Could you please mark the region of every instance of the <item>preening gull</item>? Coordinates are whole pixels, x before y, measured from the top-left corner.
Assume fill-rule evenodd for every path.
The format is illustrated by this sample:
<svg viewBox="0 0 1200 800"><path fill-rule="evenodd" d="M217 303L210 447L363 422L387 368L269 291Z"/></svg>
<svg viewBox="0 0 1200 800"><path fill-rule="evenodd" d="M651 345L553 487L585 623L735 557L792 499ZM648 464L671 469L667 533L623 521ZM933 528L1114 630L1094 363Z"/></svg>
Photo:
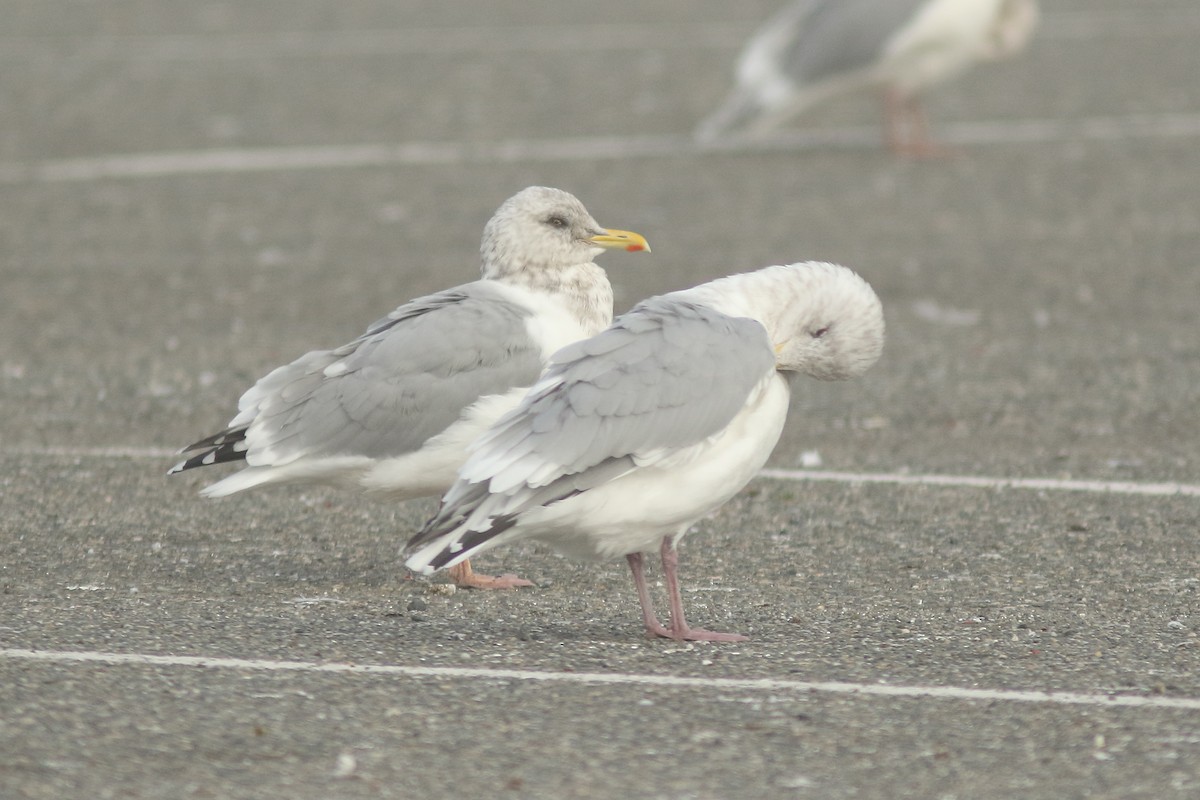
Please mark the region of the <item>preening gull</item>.
<svg viewBox="0 0 1200 800"><path fill-rule="evenodd" d="M612 320L613 293L605 272L592 261L605 249L649 251L645 238L633 232L602 228L573 195L557 189L530 186L503 203L485 227L481 245L482 279L408 302L368 328L364 335L336 349L312 351L266 375L240 397L237 414L224 430L183 448L190 456L170 470L170 474L222 462L244 462L245 468L201 490L206 497L220 497L261 485L283 483L323 483L349 488L392 501L445 492L466 457L466 445L515 404L540 374L548 357L561 347L602 331ZM464 561L454 576L458 584L498 589L531 584L514 576L492 577L474 574Z"/></svg>
<svg viewBox="0 0 1200 800"><path fill-rule="evenodd" d="M850 269L829 263L808 262L737 275L641 302L601 334L561 349L520 403L477 440L435 517L409 542L407 567L426 574L508 541L538 539L570 556L594 560L625 556L631 569L648 634L682 640L738 641L746 637L688 627L676 575L678 541L692 524L733 497L763 466L780 436L789 405L792 372L830 381L858 376L879 358L885 328L880 303L872 288ZM643 552L660 550L670 603L670 627L662 625L655 614L643 572Z"/></svg>
<svg viewBox="0 0 1200 800"><path fill-rule="evenodd" d="M733 135L761 135L827 98L870 87L884 89L886 137L890 147L897 153L920 156L936 154L940 149L931 141L918 97L921 90L963 72L975 62L1004 58L1021 50L1031 37L1039 17L1038 0L799 0L779 11L747 42L737 63L736 86L722 106L697 128L697 137L705 141Z"/></svg>

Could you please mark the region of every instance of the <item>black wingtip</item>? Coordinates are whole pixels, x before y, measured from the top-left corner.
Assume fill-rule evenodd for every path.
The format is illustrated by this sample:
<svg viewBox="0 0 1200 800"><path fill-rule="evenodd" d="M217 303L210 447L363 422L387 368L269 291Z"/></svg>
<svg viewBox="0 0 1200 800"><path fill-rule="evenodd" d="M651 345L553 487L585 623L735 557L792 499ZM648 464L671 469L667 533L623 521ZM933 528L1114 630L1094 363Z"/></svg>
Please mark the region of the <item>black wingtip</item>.
<svg viewBox="0 0 1200 800"><path fill-rule="evenodd" d="M445 548L429 561L429 565L435 569L441 569L450 561L459 556L465 551L469 553L491 539L512 527L516 522L516 515L500 515L489 520L489 526L486 530L478 531L468 531L456 540L457 548L452 545Z"/></svg>
<svg viewBox="0 0 1200 800"><path fill-rule="evenodd" d="M212 450L228 444L234 444L245 440L248 429L246 425L238 428L228 428L191 444L181 449L179 453L186 453L198 450Z"/></svg>
<svg viewBox="0 0 1200 800"><path fill-rule="evenodd" d="M171 468L167 474L171 475L194 468L233 461L244 461L246 457L246 450L240 446L242 438L234 440L225 441L202 452L192 456L180 462ZM191 452L191 448L184 452Z"/></svg>

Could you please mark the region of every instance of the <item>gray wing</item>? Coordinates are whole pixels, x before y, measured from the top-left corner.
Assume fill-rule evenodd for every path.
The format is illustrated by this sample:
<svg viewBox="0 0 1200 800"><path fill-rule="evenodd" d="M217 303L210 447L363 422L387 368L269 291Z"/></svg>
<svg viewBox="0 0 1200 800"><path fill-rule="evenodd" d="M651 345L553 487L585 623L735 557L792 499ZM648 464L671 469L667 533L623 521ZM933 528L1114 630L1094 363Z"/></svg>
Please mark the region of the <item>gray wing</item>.
<svg viewBox="0 0 1200 800"><path fill-rule="evenodd" d="M739 58L737 85L723 104L697 127L696 136L702 140L710 140L754 126L769 127L811 100L805 92L824 83L867 69L878 59L887 43L928 0L801 0L785 7L765 23L747 43ZM779 76L784 76L792 85L794 97L780 98L775 84Z"/></svg>
<svg viewBox="0 0 1200 800"><path fill-rule="evenodd" d="M755 320L727 316L712 309L676 299L655 298L636 307L598 336L567 346L555 354L545 374L518 407L481 438L437 514L409 544L411 550L470 523L445 550L444 563L464 548L475 547L507 528L520 512L583 492L666 455L701 442L724 429L742 409L750 393L775 367L774 353L765 329Z"/></svg>
<svg viewBox="0 0 1200 800"><path fill-rule="evenodd" d="M794 26L794 33L781 53L782 72L800 86L866 68L877 60L890 39L908 23L928 0L815 0L806 12L797 17L793 11L786 23Z"/></svg>
<svg viewBox="0 0 1200 800"><path fill-rule="evenodd" d="M240 452L251 465L279 465L301 458L346 455L389 457L411 452L455 421L463 409L483 396L533 384L542 369L542 351L525 330L529 310L504 298L485 283L474 283L409 302L371 326L363 336L335 350L313 351L267 375L241 397L238 413L226 431L197 443L188 449L221 447ZM185 468L206 458L203 452L179 466ZM206 463L235 458L210 458Z"/></svg>

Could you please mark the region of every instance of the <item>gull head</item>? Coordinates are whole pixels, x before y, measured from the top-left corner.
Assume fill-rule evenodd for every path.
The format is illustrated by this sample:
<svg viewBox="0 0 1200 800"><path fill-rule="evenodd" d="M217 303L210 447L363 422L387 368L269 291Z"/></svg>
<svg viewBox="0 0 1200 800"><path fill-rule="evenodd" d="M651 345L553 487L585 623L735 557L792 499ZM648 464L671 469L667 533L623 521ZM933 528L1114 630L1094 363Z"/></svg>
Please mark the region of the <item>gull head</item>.
<svg viewBox="0 0 1200 800"><path fill-rule="evenodd" d="M763 324L774 350L777 370L786 373L800 373L822 380L841 380L859 376L878 360L884 343L884 322L880 300L868 283L853 271L843 266L822 262L803 262L794 264L768 267L752 272L734 275L674 294L679 297L707 305L730 316L751 318Z"/></svg>
<svg viewBox="0 0 1200 800"><path fill-rule="evenodd" d="M554 188L535 186L524 189L503 203L486 225L481 244L482 271L485 278L494 279L559 271L589 263L606 249L621 249L633 252L650 250L642 235L627 231L604 228L592 217L580 201L570 193Z"/></svg>
<svg viewBox="0 0 1200 800"><path fill-rule="evenodd" d="M841 380L859 376L877 361L882 351L885 327L880 300L868 283L853 271L839 265L820 262L808 262L769 269L764 272L778 283L775 306L763 316L775 350L777 369L784 372L802 373L821 380Z"/></svg>
<svg viewBox="0 0 1200 800"><path fill-rule="evenodd" d="M1011 56L1022 50L1031 39L1039 21L1039 8L1037 0L1001 0L981 55L983 59L996 60Z"/></svg>
<svg viewBox="0 0 1200 800"><path fill-rule="evenodd" d="M802 373L821 380L843 380L857 377L877 361L883 349L883 309L874 289L854 272L843 266L815 261L768 268L737 277L745 279L743 301L749 316L762 322L775 350L775 368L781 372Z"/></svg>

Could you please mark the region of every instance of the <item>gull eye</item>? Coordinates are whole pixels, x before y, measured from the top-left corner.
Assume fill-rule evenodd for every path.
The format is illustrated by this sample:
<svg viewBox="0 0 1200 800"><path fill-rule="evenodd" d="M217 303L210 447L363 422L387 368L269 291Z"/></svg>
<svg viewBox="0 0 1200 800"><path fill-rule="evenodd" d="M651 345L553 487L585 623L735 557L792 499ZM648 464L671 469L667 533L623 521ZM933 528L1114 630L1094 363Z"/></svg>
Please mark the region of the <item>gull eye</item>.
<svg viewBox="0 0 1200 800"><path fill-rule="evenodd" d="M830 329L830 326L825 326L810 332L810 336L814 339L819 339L823 337L827 334Z"/></svg>
<svg viewBox="0 0 1200 800"><path fill-rule="evenodd" d="M546 223L552 227L560 230L569 227L567 220L562 215L552 215L545 220Z"/></svg>

